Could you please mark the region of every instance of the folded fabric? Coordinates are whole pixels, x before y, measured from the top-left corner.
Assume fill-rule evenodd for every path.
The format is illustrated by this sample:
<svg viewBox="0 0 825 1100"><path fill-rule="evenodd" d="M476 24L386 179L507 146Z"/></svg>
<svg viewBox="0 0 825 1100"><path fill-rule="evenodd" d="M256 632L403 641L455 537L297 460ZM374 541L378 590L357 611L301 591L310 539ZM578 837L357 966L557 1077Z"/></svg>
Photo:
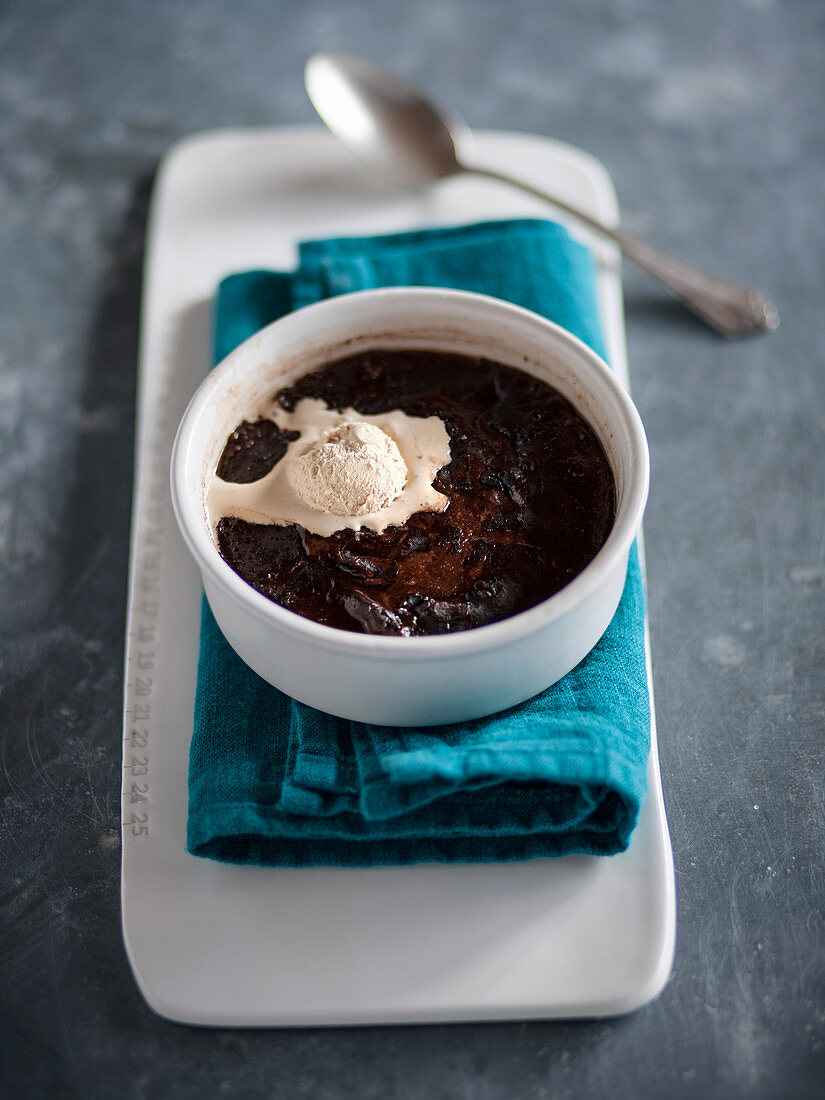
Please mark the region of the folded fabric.
<svg viewBox="0 0 825 1100"><path fill-rule="evenodd" d="M602 639L584 661L558 684L523 704L490 717L456 725L413 729L369 726L333 717L294 701L256 676L225 642L204 600L193 737L190 754L188 848L195 854L233 862L283 866L404 864L422 861L504 861L570 853L611 854L626 848L644 796L651 725L645 662L643 592L637 552L633 548L620 607ZM256 271L229 276L218 288L215 339L216 360L258 329L289 310L335 294L390 285L448 286L491 294L530 308L566 327L603 354L591 253L554 222L518 220L363 238L343 238L302 243L295 273Z"/></svg>

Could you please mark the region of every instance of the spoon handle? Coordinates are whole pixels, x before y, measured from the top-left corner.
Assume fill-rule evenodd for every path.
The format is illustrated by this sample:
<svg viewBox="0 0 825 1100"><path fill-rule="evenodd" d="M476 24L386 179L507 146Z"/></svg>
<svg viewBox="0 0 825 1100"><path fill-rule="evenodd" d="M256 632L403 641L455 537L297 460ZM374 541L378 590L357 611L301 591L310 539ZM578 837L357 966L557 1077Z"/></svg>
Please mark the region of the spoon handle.
<svg viewBox="0 0 825 1100"><path fill-rule="evenodd" d="M481 167L462 165L464 171L494 179L517 187L552 204L598 233L617 243L626 256L658 280L677 298L718 332L727 337L739 337L776 328L779 321L777 309L761 291L739 285L708 274L693 266L672 256L621 228L607 226L583 211L550 194L507 174Z"/></svg>

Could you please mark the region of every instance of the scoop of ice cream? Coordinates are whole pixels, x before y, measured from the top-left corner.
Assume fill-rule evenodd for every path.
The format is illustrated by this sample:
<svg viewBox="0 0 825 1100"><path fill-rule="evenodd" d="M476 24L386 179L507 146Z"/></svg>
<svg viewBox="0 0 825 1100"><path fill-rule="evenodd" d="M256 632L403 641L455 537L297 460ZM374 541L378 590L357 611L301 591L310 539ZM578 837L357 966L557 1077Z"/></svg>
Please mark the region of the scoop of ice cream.
<svg viewBox="0 0 825 1100"><path fill-rule="evenodd" d="M295 457L289 466L288 477L294 492L306 504L315 510L345 516L358 516L381 511L396 500L404 488L408 474L408 469L393 438L377 426L364 422L348 422L324 432L319 440L304 453Z"/></svg>

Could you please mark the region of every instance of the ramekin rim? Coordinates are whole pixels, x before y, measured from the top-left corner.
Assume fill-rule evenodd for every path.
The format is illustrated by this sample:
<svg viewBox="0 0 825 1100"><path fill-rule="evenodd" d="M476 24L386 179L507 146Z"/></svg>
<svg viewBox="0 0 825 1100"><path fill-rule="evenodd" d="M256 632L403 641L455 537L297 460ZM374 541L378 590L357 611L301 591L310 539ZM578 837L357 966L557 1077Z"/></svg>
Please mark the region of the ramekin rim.
<svg viewBox="0 0 825 1100"><path fill-rule="evenodd" d="M405 286L356 291L302 307L260 329L226 356L201 382L180 420L173 445L170 464L172 500L178 526L201 571L251 614L285 632L300 636L302 642L315 648L394 660L419 660L467 655L524 639L571 612L594 592L617 563L629 551L641 524L649 488L649 452L642 420L627 390L607 363L583 341L559 325L534 312L492 296L449 288ZM609 535L593 559L563 588L530 608L492 623L447 634L406 637L374 635L348 631L311 620L270 600L247 583L225 562L183 486L190 438L203 408L208 407L210 394L243 351L268 330L292 318L340 306L342 299L398 299L406 297L481 304L543 329L585 358L606 384L620 410L632 451L631 474Z"/></svg>

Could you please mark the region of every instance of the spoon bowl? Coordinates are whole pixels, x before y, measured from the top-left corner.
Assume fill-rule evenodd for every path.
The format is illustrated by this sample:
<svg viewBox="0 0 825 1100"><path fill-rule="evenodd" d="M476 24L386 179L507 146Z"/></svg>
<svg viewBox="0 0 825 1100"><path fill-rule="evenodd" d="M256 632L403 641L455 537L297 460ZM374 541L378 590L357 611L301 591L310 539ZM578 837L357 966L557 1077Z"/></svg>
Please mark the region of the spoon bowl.
<svg viewBox="0 0 825 1100"><path fill-rule="evenodd" d="M457 152L454 130L461 125L456 119L450 121L415 89L363 59L346 55L319 54L310 58L305 67L305 83L310 100L325 124L351 153L385 180L398 186L420 188L463 171Z"/></svg>

